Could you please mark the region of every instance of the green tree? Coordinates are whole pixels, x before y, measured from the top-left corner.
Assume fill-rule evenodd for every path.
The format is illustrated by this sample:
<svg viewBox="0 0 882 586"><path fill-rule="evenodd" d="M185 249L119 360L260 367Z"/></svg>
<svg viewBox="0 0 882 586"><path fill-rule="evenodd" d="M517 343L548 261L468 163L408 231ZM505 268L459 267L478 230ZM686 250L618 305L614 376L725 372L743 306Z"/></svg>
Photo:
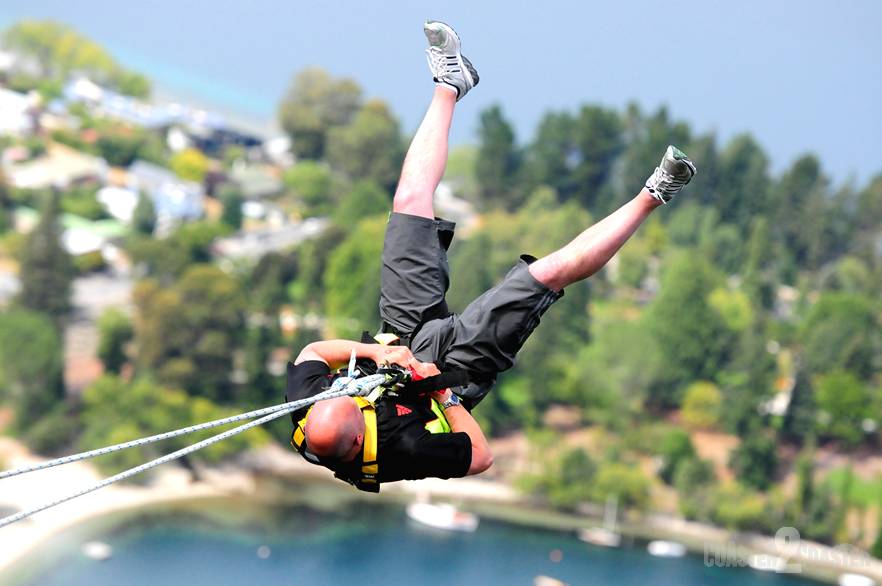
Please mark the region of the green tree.
<svg viewBox="0 0 882 586"><path fill-rule="evenodd" d="M721 179L721 161L716 142L716 138L712 133L694 138L685 148L691 160L696 161L700 169L699 173L690 181L690 194L689 199L704 205L711 205L715 207L721 203L717 194ZM733 220L727 217L724 221L730 222Z"/></svg>
<svg viewBox="0 0 882 586"><path fill-rule="evenodd" d="M649 500L650 484L649 480L639 467L616 462L600 464L593 484L594 500L602 503L611 496L617 497L621 507L640 509L645 508Z"/></svg>
<svg viewBox="0 0 882 586"><path fill-rule="evenodd" d="M627 196L638 193L643 188L646 179L655 169L669 144L686 146L690 139L690 131L685 123L671 121L666 107L661 107L653 114L647 117L636 104L629 104L624 117L624 135L626 147L622 155L622 180Z"/></svg>
<svg viewBox="0 0 882 586"><path fill-rule="evenodd" d="M774 439L760 430L754 430L754 432L746 435L738 446L731 454L729 463L739 480L746 485L761 490L765 490L772 484L778 465L778 458Z"/></svg>
<svg viewBox="0 0 882 586"><path fill-rule="evenodd" d="M139 379L132 383L127 383L115 376L104 375L83 393L81 418L83 430L79 445L83 449L92 449L231 415L231 411L220 407L206 399L189 397L182 391L162 387L147 379ZM260 445L268 441L267 431L256 429L232 437L195 453L187 458L205 462L216 462L248 448ZM159 455L156 443L111 453L98 460L99 466L109 471L132 467ZM174 438L163 443L162 450L175 450L217 434L216 430L207 430L195 434Z"/></svg>
<svg viewBox="0 0 882 586"><path fill-rule="evenodd" d="M664 435L658 448L658 453L662 461L662 465L659 475L666 483L672 483L678 469L684 462L695 459L696 455L694 447L688 433L680 429L676 429Z"/></svg>
<svg viewBox="0 0 882 586"><path fill-rule="evenodd" d="M377 100L371 100L360 109L349 124L331 128L327 134L326 157L331 166L342 171L353 180L372 180L383 188L391 191L396 184L404 155L404 148L401 137L399 123L385 102Z"/></svg>
<svg viewBox="0 0 882 586"><path fill-rule="evenodd" d="M223 206L221 218L221 222L234 230L238 230L241 228L243 219L242 206L244 202L244 198L241 191L237 186L229 184L225 184L220 191L219 198Z"/></svg>
<svg viewBox="0 0 882 586"><path fill-rule="evenodd" d="M334 319L333 327L336 332L345 336L357 336L361 330L375 330L378 322L379 276L379 259L381 255L386 218L381 216L363 220L355 226L330 256L324 274L325 306L326 314Z"/></svg>
<svg viewBox="0 0 882 586"><path fill-rule="evenodd" d="M102 126L99 131L98 139L95 144L99 155L107 160L110 165L125 167L130 166L136 159L143 159L158 163L164 162L166 152L165 147L157 136L143 129L117 124Z"/></svg>
<svg viewBox="0 0 882 586"><path fill-rule="evenodd" d="M826 240L829 206L827 202L827 180L823 177L819 161L812 154L799 158L783 176L772 191L773 211L772 217L785 250L789 251L797 265L816 269L824 258L828 245Z"/></svg>
<svg viewBox="0 0 882 586"><path fill-rule="evenodd" d="M16 417L15 425L18 430L25 431L64 399L62 343L59 335L49 318L42 314L25 310L13 310L0 314L0 396L3 402L12 406Z"/></svg>
<svg viewBox="0 0 882 586"><path fill-rule="evenodd" d="M475 171L477 158L477 148L473 145L460 145L450 149L449 155L443 179L446 184L450 185L456 195L474 203L479 202L480 198L478 185Z"/></svg>
<svg viewBox="0 0 882 586"><path fill-rule="evenodd" d="M340 227L348 227L357 224L361 219L387 213L391 206L391 201L389 193L372 180L363 180L355 183L349 193L343 198L335 209L333 215L333 219Z"/></svg>
<svg viewBox="0 0 882 586"><path fill-rule="evenodd" d="M565 452L556 463L556 473L552 477L552 482L548 492L549 500L555 507L572 508L579 504L590 500L592 495L592 482L596 474L597 466L586 451L580 448L573 448Z"/></svg>
<svg viewBox="0 0 882 586"><path fill-rule="evenodd" d="M573 173L574 163L578 158L574 135L575 122L571 114L564 112L547 112L539 123L534 141L526 148L525 159L525 173L531 186L547 185L551 187L563 198L570 198L579 187L575 180Z"/></svg>
<svg viewBox="0 0 882 586"><path fill-rule="evenodd" d="M245 300L237 281L216 267L198 264L188 268L172 287L163 287L156 281L148 280L140 282L132 295L136 309L134 321L139 365L156 374L159 381L217 401L228 401L232 395L230 372L234 352L240 339L244 324Z"/></svg>
<svg viewBox="0 0 882 586"><path fill-rule="evenodd" d="M685 391L681 414L685 422L692 427L701 428L712 427L719 421L722 404L722 394L717 386L707 381L701 381L690 384Z"/></svg>
<svg viewBox="0 0 882 586"><path fill-rule="evenodd" d="M877 527L877 535L875 540L870 549L870 554L878 559L882 560L882 495L880 495L877 510L878 514Z"/></svg>
<svg viewBox="0 0 882 586"><path fill-rule="evenodd" d="M210 163L209 159L200 150L193 148L188 148L173 155L169 162L171 169L181 178L185 180L197 182L202 182L209 169Z"/></svg>
<svg viewBox="0 0 882 586"><path fill-rule="evenodd" d="M611 174L615 161L623 149L623 127L618 113L613 110L595 106L583 106L574 122L573 138L578 154L578 161L572 171L576 191L575 195L583 206L593 213L599 212L598 199Z"/></svg>
<svg viewBox="0 0 882 586"><path fill-rule="evenodd" d="M287 287L298 275L300 271L300 255L295 252L285 254L279 253L270 253L261 257L253 269L247 281L249 285L249 306L251 310L269 317L276 316L283 304L289 301Z"/></svg>
<svg viewBox="0 0 882 586"><path fill-rule="evenodd" d="M768 170L769 162L766 154L750 135L739 135L731 140L724 149L720 157L720 179L713 202L714 207L719 211L721 220L732 224L745 231L754 217L767 214L770 210L768 205L770 185Z"/></svg>
<svg viewBox="0 0 882 586"><path fill-rule="evenodd" d="M296 75L285 97L279 107L279 123L292 140L292 151L296 157L304 159L320 159L324 156L328 134L331 129L349 124L361 106L362 90L354 80L343 78L334 78L323 69L311 68L302 71Z"/></svg>
<svg viewBox="0 0 882 586"><path fill-rule="evenodd" d="M708 303L708 296L713 289L717 279L709 265L702 258L692 255L681 255L673 260L663 273L661 291L646 312L646 324L658 347L663 349L665 356L650 394L650 402L657 405L674 406L678 404L683 387L694 380L714 380L726 358L730 340L724 320ZM690 308L685 313L682 308Z"/></svg>
<svg viewBox="0 0 882 586"><path fill-rule="evenodd" d="M749 298L755 307L767 310L772 308L774 301L774 283L773 276L776 253L773 249L767 216L758 216L751 222L749 234L745 249L745 261L742 270L742 289Z"/></svg>
<svg viewBox="0 0 882 586"><path fill-rule="evenodd" d="M246 335L244 348L245 362L244 366L248 382L243 399L247 404L258 405L277 400L282 393L282 384L285 380L280 377L273 376L267 371L267 366L274 348L276 336L273 328L270 324L260 323L249 328Z"/></svg>
<svg viewBox="0 0 882 586"><path fill-rule="evenodd" d="M68 26L49 20L24 20L12 26L3 33L3 43L6 48L34 60L40 71L38 77L64 80L73 72L85 74L126 94L144 98L148 97L150 88L146 79L136 74L124 70L105 49Z"/></svg>
<svg viewBox="0 0 882 586"><path fill-rule="evenodd" d="M306 214L317 215L327 213L332 208L332 175L327 165L312 161L302 161L285 171L284 180L285 184L306 207Z"/></svg>
<svg viewBox="0 0 882 586"><path fill-rule="evenodd" d="M100 317L98 323L99 336L98 355L104 366L105 372L112 373L118 373L127 360L125 346L133 339L134 333L132 324L128 316L118 309L108 309Z"/></svg>
<svg viewBox="0 0 882 586"><path fill-rule="evenodd" d="M812 441L816 434L817 409L815 395L806 368L799 368L795 374L795 380L791 395L790 402L782 422L781 430L783 437L797 442Z"/></svg>
<svg viewBox="0 0 882 586"><path fill-rule="evenodd" d="M731 530L737 530L744 531L749 530L756 531L765 529L768 514L765 500L762 495L738 484L725 485L715 492L713 499L715 503L711 518L714 522Z"/></svg>
<svg viewBox="0 0 882 586"><path fill-rule="evenodd" d="M155 208L151 197L145 193L141 193L133 213L132 222L132 226L137 233L148 236L152 235L156 225L156 217Z"/></svg>
<svg viewBox="0 0 882 586"><path fill-rule="evenodd" d="M489 205L512 209L512 190L519 165L519 155L512 126L504 116L500 105L495 105L481 112L478 132L479 140L479 148L475 165L475 171L482 199Z"/></svg>
<svg viewBox="0 0 882 586"><path fill-rule="evenodd" d="M59 193L53 192L46 197L40 219L32 232L28 235L20 252L21 274L21 289L17 302L24 308L43 313L49 317L60 331L64 324L72 308L70 298L72 281L75 271L71 256L61 245L62 231L58 221L59 215Z"/></svg>
<svg viewBox="0 0 882 586"><path fill-rule="evenodd" d="M851 372L835 370L818 378L816 392L818 407L825 421L821 428L823 432L831 437L842 440L847 446L854 446L860 443L864 437L862 429L862 421L869 417L873 398L868 388Z"/></svg>
<svg viewBox="0 0 882 586"><path fill-rule="evenodd" d="M811 373L823 373L838 369L848 370L864 380L869 380L874 372L878 372L882 355L882 333L873 302L861 296L844 293L824 293L810 309L802 325L800 338L803 342L805 362Z"/></svg>
<svg viewBox="0 0 882 586"><path fill-rule="evenodd" d="M8 185L4 174L0 170L0 234L2 234L10 228L12 227L12 212L13 204Z"/></svg>
<svg viewBox="0 0 882 586"><path fill-rule="evenodd" d="M165 283L171 282L182 274L193 264L206 263L212 261L211 245L219 237L228 233L230 228L222 223L199 221L182 225L169 236L161 240L142 236L130 238L125 244L134 262L141 265L147 275L159 279Z"/></svg>

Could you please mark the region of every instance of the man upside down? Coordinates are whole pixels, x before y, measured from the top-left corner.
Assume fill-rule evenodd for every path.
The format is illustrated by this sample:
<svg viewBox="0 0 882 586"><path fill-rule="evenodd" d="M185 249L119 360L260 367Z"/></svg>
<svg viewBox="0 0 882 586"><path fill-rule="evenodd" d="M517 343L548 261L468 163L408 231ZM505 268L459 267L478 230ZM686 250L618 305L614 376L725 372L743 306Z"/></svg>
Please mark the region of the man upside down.
<svg viewBox="0 0 882 586"><path fill-rule="evenodd" d="M459 316L450 312L444 299L450 282L447 253L456 225L433 216L433 196L446 167L449 131L456 103L479 83L477 71L460 52L460 38L449 25L431 21L424 24L429 65L436 85L429 108L407 152L386 230L381 269L380 313L383 333L396 336L404 345L397 346L341 340L318 341L305 346L288 369L287 401L310 397L328 388L335 371L347 363L353 350L358 359L403 366L424 378L446 371L468 372L466 385L422 395L403 395L369 404L363 399L344 397L317 402L311 409L295 412L293 444L308 460L334 470L338 476L365 490L377 491L379 483L428 477L451 478L482 473L492 465L492 456L485 437L470 411L491 389L498 374L513 366L517 353L549 307L563 295L566 286L592 276L608 262L654 209L668 202L690 181L697 169L684 153L671 145L639 193L613 213L587 229L562 248L540 259L523 254L500 283L477 298Z"/></svg>

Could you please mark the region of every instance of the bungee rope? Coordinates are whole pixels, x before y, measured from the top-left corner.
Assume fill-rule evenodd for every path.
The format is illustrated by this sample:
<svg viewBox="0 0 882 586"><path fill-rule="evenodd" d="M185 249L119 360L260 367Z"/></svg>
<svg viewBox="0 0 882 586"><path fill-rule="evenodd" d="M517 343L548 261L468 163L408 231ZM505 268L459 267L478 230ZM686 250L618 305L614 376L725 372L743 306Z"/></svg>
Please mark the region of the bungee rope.
<svg viewBox="0 0 882 586"><path fill-rule="evenodd" d="M392 386L401 381L404 374L400 371L391 370L357 379L353 359L350 363L348 375L336 379L328 390L309 398L273 406L148 437L64 457L39 464L3 472L0 479L73 462L155 442L247 419L260 418L112 476L94 485L54 500L0 519L0 528L4 527L47 509L92 492L178 458L182 457L247 430L271 421L319 401L348 396L369 396L384 387Z"/></svg>

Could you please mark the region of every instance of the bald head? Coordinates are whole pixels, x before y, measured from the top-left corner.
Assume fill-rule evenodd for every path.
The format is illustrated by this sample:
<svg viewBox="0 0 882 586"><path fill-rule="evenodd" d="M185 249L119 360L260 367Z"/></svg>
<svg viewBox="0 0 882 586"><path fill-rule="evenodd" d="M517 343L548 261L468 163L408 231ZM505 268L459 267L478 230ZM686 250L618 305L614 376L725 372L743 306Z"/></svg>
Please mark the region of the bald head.
<svg viewBox="0 0 882 586"><path fill-rule="evenodd" d="M311 452L320 457L344 459L351 454L357 453L354 446L360 446L364 436L364 419L356 402L351 397L340 397L317 402L310 412L304 430L308 447Z"/></svg>

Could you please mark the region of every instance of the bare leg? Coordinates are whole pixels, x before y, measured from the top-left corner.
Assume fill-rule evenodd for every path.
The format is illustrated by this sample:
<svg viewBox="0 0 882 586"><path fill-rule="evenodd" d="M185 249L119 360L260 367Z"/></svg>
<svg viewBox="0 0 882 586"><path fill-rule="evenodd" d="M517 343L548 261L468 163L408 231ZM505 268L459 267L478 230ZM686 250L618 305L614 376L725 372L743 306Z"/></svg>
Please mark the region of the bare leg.
<svg viewBox="0 0 882 586"><path fill-rule="evenodd" d="M601 221L591 226L562 248L530 264L529 269L534 278L553 290L558 291L571 284L589 277L598 271L609 261L641 224L660 203L643 188L637 196Z"/></svg>
<svg viewBox="0 0 882 586"><path fill-rule="evenodd" d="M448 137L456 100L456 93L450 88L438 86L435 90L431 103L417 132L414 137L407 153L393 203L393 211L434 219L433 204L434 193L445 171L448 152Z"/></svg>

